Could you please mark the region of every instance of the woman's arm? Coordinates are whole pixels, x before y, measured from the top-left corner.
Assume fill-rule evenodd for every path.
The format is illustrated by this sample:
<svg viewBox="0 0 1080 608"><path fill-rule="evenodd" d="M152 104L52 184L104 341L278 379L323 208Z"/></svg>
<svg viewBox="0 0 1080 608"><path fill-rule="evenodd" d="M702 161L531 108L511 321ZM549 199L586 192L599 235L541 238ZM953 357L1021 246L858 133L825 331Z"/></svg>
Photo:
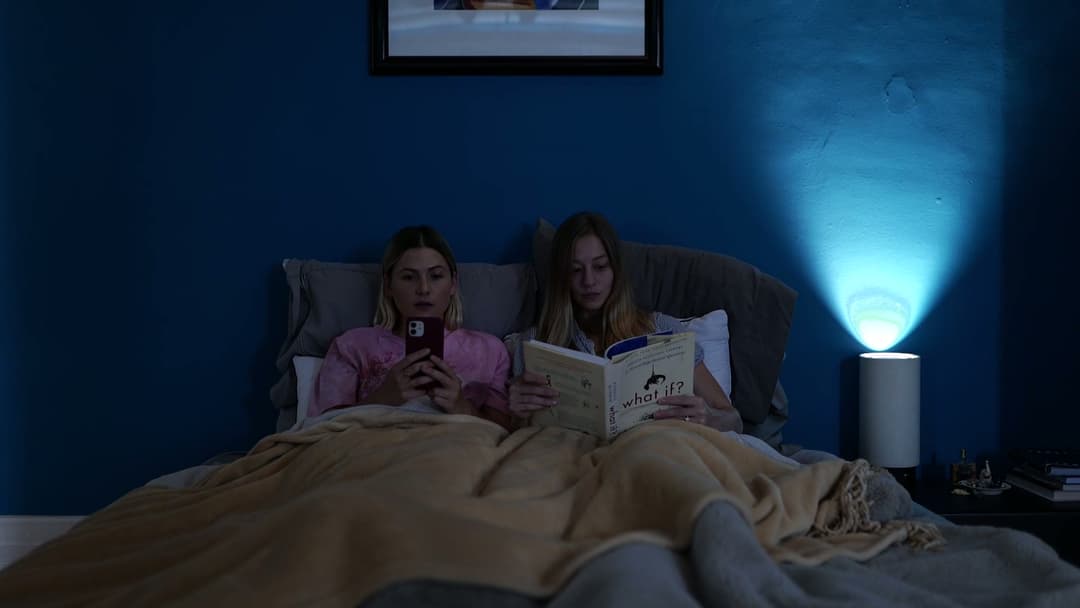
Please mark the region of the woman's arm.
<svg viewBox="0 0 1080 608"><path fill-rule="evenodd" d="M506 347L495 336L485 336L480 342L481 348L469 351L471 357L477 358L470 367L479 370L491 370L489 375L478 375L463 380L445 360L432 357L432 368L428 372L439 382L440 386L431 392L434 403L448 413L471 415L489 420L509 430L513 431L512 418L508 412L507 383L510 366L510 359Z"/></svg>
<svg viewBox="0 0 1080 608"><path fill-rule="evenodd" d="M741 417L720 385L704 363L704 353L701 345L695 342L694 393L705 403L696 403L697 399L688 399L676 397L662 398L661 403L677 404L688 410L680 412L676 409L657 417L682 417L724 431L733 430L740 433L744 430ZM661 313L654 313L654 321L657 331L672 331L677 334L687 331L684 325L674 317Z"/></svg>
<svg viewBox="0 0 1080 608"><path fill-rule="evenodd" d="M558 391L548 386L544 377L524 370L523 342L535 338L536 328L532 327L509 338L506 346L511 353L511 380L508 390L508 405L515 428L527 425L529 418L534 411L552 407L558 402Z"/></svg>
<svg viewBox="0 0 1080 608"><path fill-rule="evenodd" d="M705 424L722 431L734 430L741 433L743 429L743 423L739 414L719 384L708 369L703 363L698 363L694 370L694 384L695 394L703 398L707 404Z"/></svg>
<svg viewBox="0 0 1080 608"><path fill-rule="evenodd" d="M307 416L313 418L335 407L356 403L360 368L359 361L345 352L339 337L332 342L319 373Z"/></svg>
<svg viewBox="0 0 1080 608"><path fill-rule="evenodd" d="M490 420L511 431L517 428L517 419L510 414L508 407L508 385L511 363L508 350L501 341L497 341L497 347L493 347L493 356L495 360L494 368L491 379L489 381L488 392L483 404L478 413L480 417Z"/></svg>

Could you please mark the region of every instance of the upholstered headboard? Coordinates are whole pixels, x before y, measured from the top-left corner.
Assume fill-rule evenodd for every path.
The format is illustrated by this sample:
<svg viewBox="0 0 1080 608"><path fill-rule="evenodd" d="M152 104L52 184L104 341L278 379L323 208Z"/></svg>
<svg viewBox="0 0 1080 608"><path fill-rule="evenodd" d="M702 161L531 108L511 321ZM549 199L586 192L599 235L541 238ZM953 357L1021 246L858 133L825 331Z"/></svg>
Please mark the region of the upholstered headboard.
<svg viewBox="0 0 1080 608"><path fill-rule="evenodd" d="M777 385L797 293L778 280L733 257L684 248L623 242L623 250L639 306L679 317L697 316L721 308L728 314L732 376L732 401L751 430L767 422ZM281 377L271 390L271 400L279 411L278 430L289 428L296 419L297 387L292 361L295 356L324 356L332 339L351 328L372 324L380 278L378 264L348 264L286 259L283 266L290 293L288 333L276 361ZM536 322L538 289L547 276L554 226L540 219L533 237L534 264L497 265L474 263L459 264L465 326L500 336L523 329Z"/></svg>

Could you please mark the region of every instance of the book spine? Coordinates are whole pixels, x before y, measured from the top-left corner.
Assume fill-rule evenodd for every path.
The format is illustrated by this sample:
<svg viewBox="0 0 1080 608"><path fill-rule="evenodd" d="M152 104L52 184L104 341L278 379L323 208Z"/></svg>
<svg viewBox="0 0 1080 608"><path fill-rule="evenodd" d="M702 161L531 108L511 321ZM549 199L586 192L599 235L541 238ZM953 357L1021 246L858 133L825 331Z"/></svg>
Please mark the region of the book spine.
<svg viewBox="0 0 1080 608"><path fill-rule="evenodd" d="M1046 488L1015 473L1008 473L1006 476L1006 482L1011 484L1016 487L1023 490L1049 500L1053 500L1053 490Z"/></svg>
<svg viewBox="0 0 1080 608"><path fill-rule="evenodd" d="M1048 474L1044 472L1039 468L1028 465L1019 465L1013 471L1023 476L1051 488L1069 491L1080 491L1080 477L1057 476Z"/></svg>
<svg viewBox="0 0 1080 608"><path fill-rule="evenodd" d="M1068 492L1050 489L1014 472L1011 472L1006 475L1006 482L1026 491L1051 501L1058 502L1067 502L1080 501L1080 492Z"/></svg>
<svg viewBox="0 0 1080 608"><path fill-rule="evenodd" d="M616 380L617 374L617 366L611 365L606 365L603 370L605 405L603 412L605 419L602 423L602 426L605 430L605 438L608 440L614 439L620 432L617 421L617 410L618 384Z"/></svg>

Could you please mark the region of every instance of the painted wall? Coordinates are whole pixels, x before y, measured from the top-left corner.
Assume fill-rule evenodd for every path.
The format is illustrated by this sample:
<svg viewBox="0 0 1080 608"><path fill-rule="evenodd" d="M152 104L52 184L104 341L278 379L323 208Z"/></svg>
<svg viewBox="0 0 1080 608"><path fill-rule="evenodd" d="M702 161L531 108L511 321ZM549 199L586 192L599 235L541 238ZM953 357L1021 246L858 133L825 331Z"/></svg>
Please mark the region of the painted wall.
<svg viewBox="0 0 1080 608"><path fill-rule="evenodd" d="M15 401L15 379L17 374L13 354L16 350L13 343L16 310L14 305L15 283L14 269L15 241L16 232L11 212L12 208L8 178L8 144L9 138L7 105L9 81L9 62L6 45L0 42L0 287L0 374L0 446L13 446L20 440L15 430L19 425L8 405ZM19 473L21 468L15 458L14 450L0 447L0 488L4 489L3 493L20 485ZM0 24L7 24L9 19L8 3L0 3ZM6 33L6 27L0 25L0 34Z"/></svg>
<svg viewBox="0 0 1080 608"><path fill-rule="evenodd" d="M1080 295L1075 267L1077 227L1080 223L1077 201L1077 144L1080 140L1080 87L1076 75L1080 73L1080 6L1073 2L1031 3L1009 2L1006 23L1008 91L1004 124L1006 138L1003 191L1006 204L1003 217L1002 340L999 354L1003 371L1001 421L1003 444L1008 447L1035 446L1063 446L1079 449L1080 408L1076 408L1075 383L1080 366L1080 326L1073 311Z"/></svg>
<svg viewBox="0 0 1080 608"><path fill-rule="evenodd" d="M390 232L404 223L427 221L443 229L462 261L527 260L530 225L541 215L557 221L583 207L608 213L625 238L705 248L746 259L801 291L782 378L793 403L788 440L854 457L855 357L863 350L839 319L817 262L836 253L830 231L812 223L830 213L840 225L882 215L876 193L909 183L926 169L922 152L949 138L965 140L942 151L934 185L891 203L900 234L917 234L938 201L924 198L941 185L948 214L974 222L955 248L920 326L897 347L924 355L924 459L945 461L962 447L993 454L1003 445L1001 423L1017 404L999 399L998 373L1002 362L1002 243L1002 210L1023 202L1000 197L1002 137L1016 134L986 117L1039 104L1002 79L1009 46L1002 41L1006 7L978 2L832 2L803 7L801 3L667 2L664 77L371 78L366 73L366 3L343 0L85 4L60 0L7 5L4 36L8 163L2 208L6 281L0 356L8 363L0 382L0 513L82 514L98 508L148 479L230 450L244 450L273 427L267 392L275 377L273 359L285 331L285 287L278 265L285 256L355 261L375 259ZM1038 19L1013 34L1037 52ZM916 103L885 94L899 73ZM1048 99L1065 83L1023 81ZM849 164L870 149L874 163Z"/></svg>

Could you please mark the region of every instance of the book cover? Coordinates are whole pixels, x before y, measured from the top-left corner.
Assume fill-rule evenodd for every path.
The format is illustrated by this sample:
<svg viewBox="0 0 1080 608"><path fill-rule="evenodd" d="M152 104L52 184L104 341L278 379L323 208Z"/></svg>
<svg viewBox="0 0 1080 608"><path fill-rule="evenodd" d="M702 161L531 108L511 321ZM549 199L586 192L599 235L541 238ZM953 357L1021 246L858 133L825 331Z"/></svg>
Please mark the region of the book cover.
<svg viewBox="0 0 1080 608"><path fill-rule="evenodd" d="M693 394L694 336L692 332L639 336L618 342L607 349L603 357L533 340L523 343L525 370L545 376L549 385L559 391L559 401L555 406L532 414L532 423L540 425L556 425L586 432L607 440L613 439L622 432L653 419L656 411L664 408L656 402L664 396Z"/></svg>
<svg viewBox="0 0 1080 608"><path fill-rule="evenodd" d="M1080 492L1073 491L1055 490L1042 485L1026 477L1015 472L1011 472L1006 475L1006 482L1016 487L1054 502L1069 502L1080 501Z"/></svg>
<svg viewBox="0 0 1080 608"><path fill-rule="evenodd" d="M1010 450L1009 455L1016 462L1040 468L1045 474L1063 476L1080 476L1080 449L1032 449L1016 449Z"/></svg>

